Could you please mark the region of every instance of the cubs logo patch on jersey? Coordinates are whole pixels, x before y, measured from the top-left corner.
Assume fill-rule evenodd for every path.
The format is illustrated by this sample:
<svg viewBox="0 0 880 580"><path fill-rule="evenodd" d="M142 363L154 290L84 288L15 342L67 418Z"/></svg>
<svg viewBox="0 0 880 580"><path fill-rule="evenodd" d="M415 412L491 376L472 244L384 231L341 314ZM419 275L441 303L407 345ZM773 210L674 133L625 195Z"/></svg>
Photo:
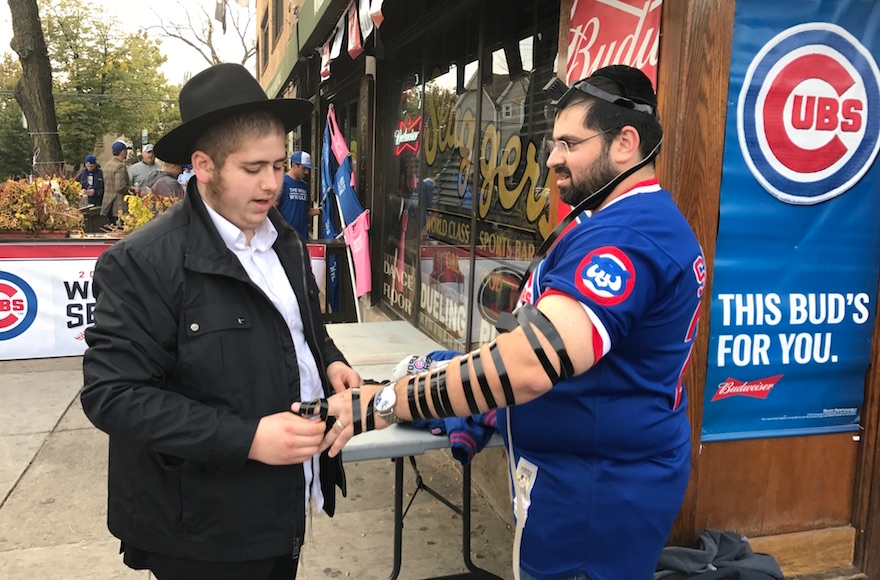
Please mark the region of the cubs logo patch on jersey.
<svg viewBox="0 0 880 580"><path fill-rule="evenodd" d="M575 285L584 295L599 304L605 306L612 306L622 303L631 293L636 281L636 273L632 261L623 251L616 247L610 246L605 246L592 251L583 258L576 270Z"/></svg>

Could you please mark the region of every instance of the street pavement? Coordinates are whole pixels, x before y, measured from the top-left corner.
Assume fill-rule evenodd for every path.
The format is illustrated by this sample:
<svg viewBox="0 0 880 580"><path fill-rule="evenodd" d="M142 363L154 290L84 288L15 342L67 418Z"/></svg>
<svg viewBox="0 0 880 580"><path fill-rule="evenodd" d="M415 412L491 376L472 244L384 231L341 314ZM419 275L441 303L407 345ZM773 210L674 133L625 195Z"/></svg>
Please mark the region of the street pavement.
<svg viewBox="0 0 880 580"><path fill-rule="evenodd" d="M107 436L93 427L83 413L78 395L82 385L81 357L0 362L0 578L7 580L73 580L150 579L149 572L128 570L119 554L119 542L106 529ZM336 516L332 519L321 513L313 515L300 566L299 580L342 578L373 580L388 578L392 565L394 466L390 459L346 464L348 498L339 497ZM463 573L461 548L461 519L430 494L419 492L404 520L403 561L399 578L409 580ZM328 330L350 362L366 378L384 380L402 357L441 348L403 320L328 325ZM511 565L512 530L475 489L472 494L471 549L472 562L506 580L512 578ZM461 468L445 449L417 457L418 470L426 483L456 503L460 503ZM404 507L416 486L413 470L406 465Z"/></svg>

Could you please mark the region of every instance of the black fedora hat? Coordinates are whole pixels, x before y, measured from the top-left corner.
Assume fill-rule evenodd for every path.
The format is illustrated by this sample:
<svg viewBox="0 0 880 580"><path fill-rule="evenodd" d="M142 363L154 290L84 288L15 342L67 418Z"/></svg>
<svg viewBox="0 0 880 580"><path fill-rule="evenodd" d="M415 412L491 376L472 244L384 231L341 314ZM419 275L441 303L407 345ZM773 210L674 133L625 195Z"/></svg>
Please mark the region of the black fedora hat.
<svg viewBox="0 0 880 580"><path fill-rule="evenodd" d="M229 116L241 113L262 110L275 114L282 122L288 133L307 119L313 108L311 102L300 99L269 99L259 84L247 69L238 64L227 63L212 66L191 78L180 91L179 103L182 122L155 143L154 154L163 161L180 164L190 163L196 140L212 125Z"/></svg>

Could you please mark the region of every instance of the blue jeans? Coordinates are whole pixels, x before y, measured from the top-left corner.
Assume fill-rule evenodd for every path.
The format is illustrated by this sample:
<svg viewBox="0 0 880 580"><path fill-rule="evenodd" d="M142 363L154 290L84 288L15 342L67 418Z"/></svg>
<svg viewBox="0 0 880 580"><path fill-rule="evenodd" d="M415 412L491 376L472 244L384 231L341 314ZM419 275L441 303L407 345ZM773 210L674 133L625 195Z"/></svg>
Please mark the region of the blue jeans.
<svg viewBox="0 0 880 580"><path fill-rule="evenodd" d="M520 580L540 580L533 576L524 570L520 568ZM575 574L577 575L570 576L561 580L590 580L586 574Z"/></svg>

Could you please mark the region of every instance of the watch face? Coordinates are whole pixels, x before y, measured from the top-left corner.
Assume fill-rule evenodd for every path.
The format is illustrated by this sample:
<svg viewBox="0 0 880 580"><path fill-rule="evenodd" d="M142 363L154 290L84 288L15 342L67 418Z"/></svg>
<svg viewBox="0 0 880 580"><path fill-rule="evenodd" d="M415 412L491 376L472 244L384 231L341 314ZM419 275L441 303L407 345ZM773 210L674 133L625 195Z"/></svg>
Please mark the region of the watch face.
<svg viewBox="0 0 880 580"><path fill-rule="evenodd" d="M393 387L385 387L378 392L375 398L375 409L379 412L383 412L391 410L394 406L396 402L396 396Z"/></svg>

